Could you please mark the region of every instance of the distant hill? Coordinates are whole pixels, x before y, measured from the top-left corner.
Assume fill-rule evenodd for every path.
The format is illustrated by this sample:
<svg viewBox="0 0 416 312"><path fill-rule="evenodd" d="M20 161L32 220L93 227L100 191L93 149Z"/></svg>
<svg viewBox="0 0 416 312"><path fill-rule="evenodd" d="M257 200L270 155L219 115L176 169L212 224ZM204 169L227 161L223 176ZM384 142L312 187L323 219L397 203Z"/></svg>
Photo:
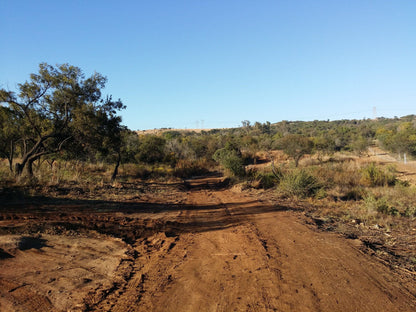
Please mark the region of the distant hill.
<svg viewBox="0 0 416 312"><path fill-rule="evenodd" d="M185 132L190 133L192 132L199 133L203 131L209 131L213 129L184 129L166 128L161 128L159 129L140 130L137 130L136 133L140 135L143 134L161 134L165 132L175 131L178 132Z"/></svg>

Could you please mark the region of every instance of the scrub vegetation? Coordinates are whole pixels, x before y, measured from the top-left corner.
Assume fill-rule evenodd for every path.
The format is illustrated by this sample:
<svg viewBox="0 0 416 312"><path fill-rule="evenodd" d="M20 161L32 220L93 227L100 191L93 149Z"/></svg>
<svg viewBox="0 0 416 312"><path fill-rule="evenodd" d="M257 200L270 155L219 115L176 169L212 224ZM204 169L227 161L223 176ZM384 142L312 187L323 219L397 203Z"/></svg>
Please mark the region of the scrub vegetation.
<svg viewBox="0 0 416 312"><path fill-rule="evenodd" d="M395 203L394 189L398 191L397 200L402 199L404 190L414 188L408 182L399 180L394 165L384 166L378 160L366 161L378 151L383 151L393 154L398 160L413 159L416 155L416 117L412 115L393 119L385 118L358 120L316 121L307 122L293 121L255 123L245 120L239 128L195 131L181 131L173 129L165 129L156 134L132 131L122 125L118 112L125 108L121 100L113 101L111 96L104 97L101 92L108 80L97 72L86 79L80 68L65 64L55 66L40 64L38 73L30 75L30 80L18 85L18 91L0 90L0 155L3 159L0 173L2 186L47 186L67 184L86 186L129 181L136 179L179 180L221 171L235 184L243 183L247 188L276 190L277 194L284 197L312 198L361 201L363 207L375 207L376 214L409 217L415 217L415 208Z"/></svg>
<svg viewBox="0 0 416 312"><path fill-rule="evenodd" d="M356 120L256 122L242 121L241 127L228 129L186 130L164 129L156 132L134 131L123 126L119 112L125 108L121 100L114 101L111 96L102 96L107 78L97 73L87 78L79 68L65 64L56 67L41 63L38 74L32 74L29 80L19 85L16 91L0 90L0 202L14 204L40 198L104 200L118 202L134 200L139 192L150 192L155 183L154 194L162 185L180 185L187 188L195 177L223 177L221 187L246 192L261 200L270 201L276 205L296 206L322 229L341 233L349 238L358 238L387 262L411 272L416 273L415 250L408 247L415 243L413 230L416 226L416 168L414 159L416 155L416 116Z"/></svg>
<svg viewBox="0 0 416 312"><path fill-rule="evenodd" d="M2 185L58 185L64 183L77 183L81 185L115 182L120 171L119 182L135 179L184 179L221 170L235 183L245 183L248 187L269 189L273 188L282 196L311 197L350 200L362 200L365 207L381 196L386 201L386 196L374 195L374 188L383 186L389 194L389 202L393 197L392 192L399 183L400 189L413 187L398 179L394 166L382 166L377 161L369 162L364 161L377 149L391 153L399 159L416 157L416 118L412 115L394 119L382 118L378 119L298 122L283 121L279 123L242 121L241 127L232 129L217 129L197 131L180 131L172 129L165 129L157 134L137 133L122 126L118 112L125 108L121 100L113 101L111 96L104 97L101 92L108 80L97 72L86 79L80 68L65 64L55 66L40 64L38 73L30 75L30 80L18 85L18 91L0 90L0 156L4 159L0 173ZM378 213L413 217L413 206L390 209L376 209Z"/></svg>

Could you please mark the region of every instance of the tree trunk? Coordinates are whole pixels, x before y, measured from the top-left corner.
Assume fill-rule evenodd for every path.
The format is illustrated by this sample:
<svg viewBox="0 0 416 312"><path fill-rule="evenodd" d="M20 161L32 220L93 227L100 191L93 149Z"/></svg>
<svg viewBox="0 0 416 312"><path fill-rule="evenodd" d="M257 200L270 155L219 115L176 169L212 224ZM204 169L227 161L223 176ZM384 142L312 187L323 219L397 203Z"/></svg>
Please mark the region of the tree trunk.
<svg viewBox="0 0 416 312"><path fill-rule="evenodd" d="M13 139L10 145L10 150L9 154L7 158L8 158L9 166L10 171L13 173L13 166L14 152L14 148L15 150Z"/></svg>
<svg viewBox="0 0 416 312"><path fill-rule="evenodd" d="M52 151L44 152L46 151L40 152L40 150L42 147L43 142L53 136L45 136L40 138L39 138L37 142L35 144L31 149L32 150L27 151L27 145L24 140L24 148L25 152L21 163L17 163L15 167L16 169L16 173L17 175L21 175L26 164L31 167L27 169L29 176L33 176L33 162L38 159L43 155L49 154L53 152ZM65 141L62 141L59 147L56 151L60 150L61 146L67 139L63 140Z"/></svg>
<svg viewBox="0 0 416 312"><path fill-rule="evenodd" d="M295 159L295 167L297 168L299 164L299 162L302 156L296 156Z"/></svg>
<svg viewBox="0 0 416 312"><path fill-rule="evenodd" d="M15 169L16 175L20 176L22 174L25 164L24 162L24 164L16 163L15 165Z"/></svg>
<svg viewBox="0 0 416 312"><path fill-rule="evenodd" d="M121 153L118 153L118 156L116 164L111 178L111 182L114 182L116 178L118 173L118 169L121 161Z"/></svg>
<svg viewBox="0 0 416 312"><path fill-rule="evenodd" d="M20 176L21 175L22 175L24 169L29 159L30 158L26 155L23 159L21 163L16 163L15 167L16 173L16 174Z"/></svg>
<svg viewBox="0 0 416 312"><path fill-rule="evenodd" d="M33 164L35 160L36 159L29 159L27 163L27 172L29 177L32 178L33 176Z"/></svg>
<svg viewBox="0 0 416 312"><path fill-rule="evenodd" d="M37 151L41 143L41 140L39 140L32 149L31 151L26 151L28 145L24 144L24 148L25 152L22 160L21 163L17 163L15 166L16 170L16 174L20 176L20 174L21 176L26 165L31 160L31 156ZM33 169L31 168L29 169L28 167L27 171L29 174L29 176L32 176L33 174ZM34 159L33 159L31 165L30 163L31 167L34 160ZM30 172L32 173L32 175L29 173Z"/></svg>
<svg viewBox="0 0 416 312"><path fill-rule="evenodd" d="M23 159L21 163L16 163L15 167L16 173L17 175L21 176L26 165L27 167L27 173L29 177L33 177L33 165L34 161L41 157L39 156L31 157L28 155L26 155Z"/></svg>
<svg viewBox="0 0 416 312"><path fill-rule="evenodd" d="M13 159L12 158L8 158L9 165L9 169L12 174L13 172Z"/></svg>

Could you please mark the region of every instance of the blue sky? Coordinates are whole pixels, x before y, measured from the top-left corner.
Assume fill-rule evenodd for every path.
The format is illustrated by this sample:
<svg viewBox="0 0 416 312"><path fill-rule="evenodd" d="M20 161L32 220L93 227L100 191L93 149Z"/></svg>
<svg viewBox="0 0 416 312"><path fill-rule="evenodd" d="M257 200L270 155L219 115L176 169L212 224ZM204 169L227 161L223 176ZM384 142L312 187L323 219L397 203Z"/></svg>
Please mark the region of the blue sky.
<svg viewBox="0 0 416 312"><path fill-rule="evenodd" d="M123 123L133 130L167 127L180 128L211 128L240 126L242 120L259 121L349 119L373 118L373 106L379 116L392 117L416 113L416 0L288 0L284 1L238 0L93 1L34 1L0 0L0 88L16 90L16 84L28 79L30 73L37 72L39 62L46 62L52 65L66 63L80 67L87 76L96 71L108 77L105 93L121 99L128 108L122 112Z"/></svg>

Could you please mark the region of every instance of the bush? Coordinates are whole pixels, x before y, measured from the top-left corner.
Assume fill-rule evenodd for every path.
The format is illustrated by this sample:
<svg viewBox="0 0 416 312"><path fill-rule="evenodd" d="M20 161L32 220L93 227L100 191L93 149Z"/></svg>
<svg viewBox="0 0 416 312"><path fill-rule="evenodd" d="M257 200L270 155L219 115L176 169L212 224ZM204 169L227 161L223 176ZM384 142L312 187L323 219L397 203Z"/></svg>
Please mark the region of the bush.
<svg viewBox="0 0 416 312"><path fill-rule="evenodd" d="M189 178L193 176L203 175L209 172L209 167L206 161L200 160L179 160L174 170L174 175L175 177L184 178Z"/></svg>
<svg viewBox="0 0 416 312"><path fill-rule="evenodd" d="M254 178L254 183L256 188L260 188L267 189L271 188L278 184L279 180L278 179L273 173L269 172L261 172L256 174Z"/></svg>
<svg viewBox="0 0 416 312"><path fill-rule="evenodd" d="M376 212L388 215L396 216L400 215L400 213L398 209L394 206L392 204L386 197L383 197L378 199L371 195L370 195L364 198L364 204L368 212Z"/></svg>
<svg viewBox="0 0 416 312"><path fill-rule="evenodd" d="M376 166L375 163L371 163L362 169L361 174L361 183L367 186L372 186L370 187L379 186L393 186L396 182L395 170L393 167L389 167L385 170L382 169Z"/></svg>
<svg viewBox="0 0 416 312"><path fill-rule="evenodd" d="M165 157L165 148L166 140L160 137L153 135L144 135L140 140L139 152L135 156L137 161L146 163L151 164L159 163L163 161Z"/></svg>
<svg viewBox="0 0 416 312"><path fill-rule="evenodd" d="M413 186L404 186L400 184L396 184L393 188L378 188L372 190L372 193L364 198L364 203L365 207L370 208L380 213L389 215L398 216L398 215L411 218L416 217L416 188Z"/></svg>
<svg viewBox="0 0 416 312"><path fill-rule="evenodd" d="M361 168L358 163L350 161L338 161L332 160L332 161L316 166L312 166L308 168L316 178L325 188L328 195L334 198L338 198L342 200L357 200L362 199L363 193L363 189L360 185L361 174L360 173Z"/></svg>
<svg viewBox="0 0 416 312"><path fill-rule="evenodd" d="M233 176L237 177L241 177L245 176L245 168L243 162L243 160L235 150L224 148L223 148L216 151L213 156L213 159L218 162Z"/></svg>
<svg viewBox="0 0 416 312"><path fill-rule="evenodd" d="M317 178L309 172L304 169L295 169L284 174L280 182L279 187L279 192L286 196L311 197L311 196L322 195L323 188L322 184L318 182Z"/></svg>
<svg viewBox="0 0 416 312"><path fill-rule="evenodd" d="M121 174L128 177L135 179L146 179L150 177L151 175L151 169L147 167L149 166L144 165L130 164L123 164L122 166L122 170Z"/></svg>

